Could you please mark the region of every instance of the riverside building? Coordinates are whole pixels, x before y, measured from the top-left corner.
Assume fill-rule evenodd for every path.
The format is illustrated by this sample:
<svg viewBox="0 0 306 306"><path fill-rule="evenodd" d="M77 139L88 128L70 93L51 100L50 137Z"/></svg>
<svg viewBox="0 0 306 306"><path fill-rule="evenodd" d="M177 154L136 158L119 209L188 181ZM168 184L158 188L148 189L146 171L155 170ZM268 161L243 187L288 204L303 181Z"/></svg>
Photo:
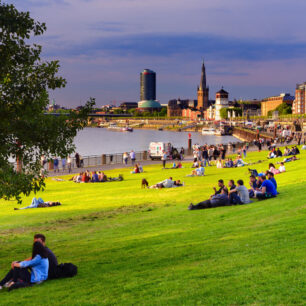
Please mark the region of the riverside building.
<svg viewBox="0 0 306 306"><path fill-rule="evenodd" d="M273 111L279 106L283 103L287 103L288 105L292 105L295 98L288 93L283 93L278 96L273 96L263 99L261 103L261 115L263 116L267 116L269 111Z"/></svg>
<svg viewBox="0 0 306 306"><path fill-rule="evenodd" d="M295 114L304 114L306 113L306 109L305 105L306 101L306 82L304 82L304 83L296 85L295 99L293 103L292 109L292 113Z"/></svg>

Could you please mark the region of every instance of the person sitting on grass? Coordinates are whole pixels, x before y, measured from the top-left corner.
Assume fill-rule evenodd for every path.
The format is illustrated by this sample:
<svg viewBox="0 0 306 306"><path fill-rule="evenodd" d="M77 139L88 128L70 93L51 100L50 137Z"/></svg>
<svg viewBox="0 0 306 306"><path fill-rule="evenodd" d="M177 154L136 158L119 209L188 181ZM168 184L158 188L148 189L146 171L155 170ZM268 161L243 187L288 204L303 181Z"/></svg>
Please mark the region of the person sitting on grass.
<svg viewBox="0 0 306 306"><path fill-rule="evenodd" d="M255 193L255 197L260 200L263 200L278 196L277 195L277 192L275 187L271 181L266 179L266 176L264 175L262 176L260 176L258 180L260 181L261 185L261 187L256 189Z"/></svg>
<svg viewBox="0 0 306 306"><path fill-rule="evenodd" d="M252 198L255 196L255 192L259 187L260 189L261 183L256 178L256 176L252 174L250 177L250 182L249 182L251 189L247 190L249 191L249 197Z"/></svg>
<svg viewBox="0 0 306 306"><path fill-rule="evenodd" d="M193 163L192 168L198 168L199 164L198 160L196 159L198 158L194 158L194 159Z"/></svg>
<svg viewBox="0 0 306 306"><path fill-rule="evenodd" d="M237 183L237 187L230 190L229 193L229 198L233 193L234 195L232 198L232 204L246 204L251 203L249 196L249 192L247 188L244 185L244 184L243 180L238 180Z"/></svg>
<svg viewBox="0 0 306 306"><path fill-rule="evenodd" d="M229 190L229 203L232 204L239 204L240 200L240 198L238 201L238 198L237 191L231 191L236 189L236 184L235 186L234 180L229 180L228 184Z"/></svg>
<svg viewBox="0 0 306 306"><path fill-rule="evenodd" d="M30 205L22 208L14 208L14 210L20 210L34 208L38 208L47 207L58 206L62 204L59 202L54 202L48 201L50 202L43 202L45 201L41 198L38 198L34 197Z"/></svg>
<svg viewBox="0 0 306 306"><path fill-rule="evenodd" d="M242 160L241 155L238 155L235 161L234 166L237 167L241 167L247 165L247 163L246 163Z"/></svg>
<svg viewBox="0 0 306 306"><path fill-rule="evenodd" d="M213 195L210 198L210 199L203 201L195 205L194 206L191 202L188 208L190 210L194 210L210 208L225 206L231 205L229 203L227 190L225 188L221 188L221 190L219 194Z"/></svg>
<svg viewBox="0 0 306 306"><path fill-rule="evenodd" d="M278 169L276 169L274 164L272 163L270 163L269 166L269 170L268 171L273 173L274 174L279 174L280 173Z"/></svg>
<svg viewBox="0 0 306 306"><path fill-rule="evenodd" d="M87 169L86 172L83 173L82 178L82 183L86 183L90 182L90 177L89 172Z"/></svg>
<svg viewBox="0 0 306 306"><path fill-rule="evenodd" d="M92 183L96 183L99 182L99 177L96 171L93 171L92 175L91 180Z"/></svg>
<svg viewBox="0 0 306 306"><path fill-rule="evenodd" d="M223 168L223 164L221 159L218 159L216 165L216 166L218 169Z"/></svg>
<svg viewBox="0 0 306 306"><path fill-rule="evenodd" d="M205 172L205 168L203 166L199 165L198 166L198 167L190 173L192 174L188 176L204 176Z"/></svg>
<svg viewBox="0 0 306 306"><path fill-rule="evenodd" d="M281 162L280 165L279 169L278 169L280 173L286 172L286 169L283 162Z"/></svg>
<svg viewBox="0 0 306 306"><path fill-rule="evenodd" d="M228 158L225 164L225 168L230 168L234 167L234 163L230 157L229 160Z"/></svg>
<svg viewBox="0 0 306 306"><path fill-rule="evenodd" d="M176 164L174 161L172 168L173 169L178 169L182 168L182 164L183 163L179 162Z"/></svg>
<svg viewBox="0 0 306 306"><path fill-rule="evenodd" d="M140 173L139 167L137 163L136 163L134 167L134 169L131 173L131 174L135 174Z"/></svg>
<svg viewBox="0 0 306 306"><path fill-rule="evenodd" d="M75 175L70 179L68 180L71 181L72 181L76 183L80 183L82 181L82 177L83 173L82 172L80 173Z"/></svg>
<svg viewBox="0 0 306 306"><path fill-rule="evenodd" d="M272 182L275 187L276 191L277 189L277 183L274 177L274 173L269 171L268 170L267 176L269 181L270 180Z"/></svg>
<svg viewBox="0 0 306 306"><path fill-rule="evenodd" d="M40 242L36 241L33 245L32 254L32 259L19 262L12 262L12 269L0 283L0 288L1 290L6 283L9 290L14 288L29 286L32 284L37 284L47 280L48 276L49 262L46 248ZM28 268L31 268L31 272L29 272Z"/></svg>
<svg viewBox="0 0 306 306"><path fill-rule="evenodd" d="M106 182L108 179L104 172L102 171L100 172L99 173L99 181L102 182Z"/></svg>
<svg viewBox="0 0 306 306"><path fill-rule="evenodd" d="M219 189L217 191L216 187L213 187L214 193L214 195L221 194L221 193L224 188L227 192L227 189L225 185L224 186L224 181L221 179L218 180L218 185Z"/></svg>

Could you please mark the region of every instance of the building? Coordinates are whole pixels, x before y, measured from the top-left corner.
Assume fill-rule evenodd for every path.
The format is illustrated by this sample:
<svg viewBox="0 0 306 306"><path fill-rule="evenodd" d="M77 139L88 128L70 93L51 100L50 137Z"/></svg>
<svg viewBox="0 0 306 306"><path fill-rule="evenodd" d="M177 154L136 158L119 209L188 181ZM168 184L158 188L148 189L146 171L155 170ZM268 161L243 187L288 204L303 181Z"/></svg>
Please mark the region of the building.
<svg viewBox="0 0 306 306"><path fill-rule="evenodd" d="M306 82L304 82L304 83L296 85L295 99L293 103L292 109L292 113L295 114L305 114L306 112L306 105L305 107L306 99Z"/></svg>
<svg viewBox="0 0 306 306"><path fill-rule="evenodd" d="M197 109L201 111L206 110L209 106L209 88L207 87L206 80L206 71L204 63L204 60L202 64L201 79L200 84L197 89L198 102L197 103Z"/></svg>
<svg viewBox="0 0 306 306"><path fill-rule="evenodd" d="M149 69L144 69L140 74L140 101L149 100L156 100L156 73L153 71Z"/></svg>
<svg viewBox="0 0 306 306"><path fill-rule="evenodd" d="M150 111L148 112L160 111L162 107L158 101L154 100L145 100L138 102L138 110L143 111Z"/></svg>
<svg viewBox="0 0 306 306"><path fill-rule="evenodd" d="M261 115L263 116L267 116L269 111L273 111L279 106L283 103L287 103L288 105L292 105L295 98L288 93L283 93L278 96L273 96L266 98L261 101Z"/></svg>
<svg viewBox="0 0 306 306"><path fill-rule="evenodd" d="M124 102L120 104L120 108L124 110L125 111L132 109L136 109L138 107L138 103L136 102Z"/></svg>
<svg viewBox="0 0 306 306"><path fill-rule="evenodd" d="M222 89L216 93L215 110L215 120L218 121L222 119L221 116L221 109L226 108L228 108L229 104L228 99L228 92L223 89L223 86Z"/></svg>

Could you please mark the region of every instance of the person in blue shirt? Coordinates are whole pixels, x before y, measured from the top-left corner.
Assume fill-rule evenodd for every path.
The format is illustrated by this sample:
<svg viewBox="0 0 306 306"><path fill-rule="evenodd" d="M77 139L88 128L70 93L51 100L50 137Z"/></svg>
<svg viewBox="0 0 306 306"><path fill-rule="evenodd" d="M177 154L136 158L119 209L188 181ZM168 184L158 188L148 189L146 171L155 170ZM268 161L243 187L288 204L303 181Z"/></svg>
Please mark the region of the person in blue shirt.
<svg viewBox="0 0 306 306"><path fill-rule="evenodd" d="M277 189L277 183L274 177L274 173L272 172L268 172L267 177L268 175L268 179L272 182L275 187L276 191Z"/></svg>
<svg viewBox="0 0 306 306"><path fill-rule="evenodd" d="M95 172L97 171L93 171L92 178L91 177L91 182L96 183L94 182L99 182L99 178L97 173Z"/></svg>
<svg viewBox="0 0 306 306"><path fill-rule="evenodd" d="M10 288L15 285L15 286L22 282L23 285L27 285L44 282L48 277L49 261L47 257L48 254L46 249L41 242L36 241L33 245L32 255L32 259L27 261L17 262L12 263L13 272L8 286ZM31 272L27 269L31 267ZM0 286L0 289L2 289L2 286Z"/></svg>
<svg viewBox="0 0 306 306"><path fill-rule="evenodd" d="M267 199L272 197L276 197L277 196L277 192L275 187L273 183L269 180L267 180L265 175L263 175L258 178L258 179L261 184L261 187L255 191L255 197L261 200Z"/></svg>

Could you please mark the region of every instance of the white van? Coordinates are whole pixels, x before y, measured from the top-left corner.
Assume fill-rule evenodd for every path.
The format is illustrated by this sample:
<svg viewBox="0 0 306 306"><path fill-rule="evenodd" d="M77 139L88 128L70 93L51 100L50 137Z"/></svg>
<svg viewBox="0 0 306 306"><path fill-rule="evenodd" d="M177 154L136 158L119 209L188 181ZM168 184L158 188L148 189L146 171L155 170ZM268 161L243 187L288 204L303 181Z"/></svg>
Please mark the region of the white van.
<svg viewBox="0 0 306 306"><path fill-rule="evenodd" d="M163 151L165 151L169 157L171 153L172 144L171 143L157 142L151 142L149 146L149 152L148 150L149 156L152 160L157 159L161 159L163 155Z"/></svg>

